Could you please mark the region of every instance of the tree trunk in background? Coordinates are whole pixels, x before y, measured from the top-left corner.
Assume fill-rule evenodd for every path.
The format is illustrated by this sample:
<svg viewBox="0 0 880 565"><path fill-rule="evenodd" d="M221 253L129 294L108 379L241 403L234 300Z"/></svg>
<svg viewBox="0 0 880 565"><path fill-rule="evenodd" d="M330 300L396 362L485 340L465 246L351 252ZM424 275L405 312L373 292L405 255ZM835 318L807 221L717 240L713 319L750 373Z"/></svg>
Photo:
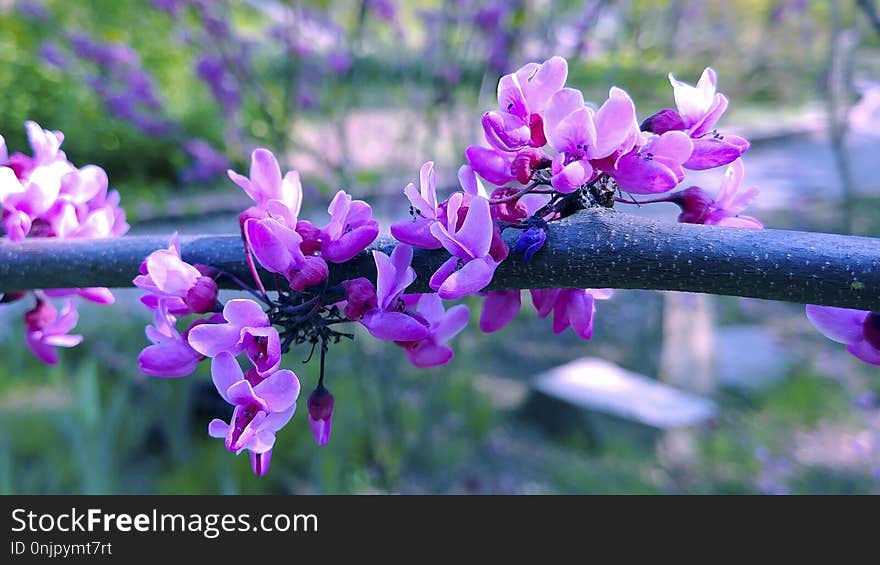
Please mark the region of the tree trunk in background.
<svg viewBox="0 0 880 565"><path fill-rule="evenodd" d="M663 335L659 373L660 380L677 388L697 394L709 396L715 392L717 386L714 369L714 330L713 297L705 294L666 292L664 296ZM658 442L658 455L663 463L675 473L686 473L697 459L695 430L687 428L667 431Z"/></svg>
<svg viewBox="0 0 880 565"><path fill-rule="evenodd" d="M843 233L853 233L855 228L854 215L855 202L854 185L850 161L846 146L852 84L852 61L855 48L858 43L858 32L854 29L844 29L841 18L839 2L834 1L829 3L829 21L830 31L828 65L826 70L828 111L828 128L831 146L843 194Z"/></svg>

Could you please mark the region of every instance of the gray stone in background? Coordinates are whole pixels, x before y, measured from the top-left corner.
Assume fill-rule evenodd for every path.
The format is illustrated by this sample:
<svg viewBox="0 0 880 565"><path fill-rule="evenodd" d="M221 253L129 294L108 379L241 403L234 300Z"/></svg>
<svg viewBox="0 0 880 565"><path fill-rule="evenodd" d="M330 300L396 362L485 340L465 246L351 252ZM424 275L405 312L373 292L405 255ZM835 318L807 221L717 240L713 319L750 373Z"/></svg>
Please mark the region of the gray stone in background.
<svg viewBox="0 0 880 565"><path fill-rule="evenodd" d="M782 346L780 340L773 331L761 325L738 325L722 326L716 329L715 369L719 386L746 391L758 391L774 386L786 378L794 361L792 354Z"/></svg>
<svg viewBox="0 0 880 565"><path fill-rule="evenodd" d="M607 442L624 436L627 442L642 442L645 446L653 445L663 432L692 428L710 422L717 416L718 408L712 400L684 391L622 368L617 365L598 358L582 358L537 376L532 383L532 391L522 410L522 415L552 435L568 438L581 438L582 442L597 449Z"/></svg>

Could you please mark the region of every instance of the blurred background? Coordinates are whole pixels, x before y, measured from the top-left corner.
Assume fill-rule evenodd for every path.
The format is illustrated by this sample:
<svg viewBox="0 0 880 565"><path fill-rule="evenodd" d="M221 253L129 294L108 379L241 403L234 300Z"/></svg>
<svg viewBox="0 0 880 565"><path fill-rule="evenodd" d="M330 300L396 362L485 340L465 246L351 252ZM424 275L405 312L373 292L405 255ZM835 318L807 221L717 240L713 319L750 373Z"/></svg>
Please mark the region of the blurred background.
<svg viewBox="0 0 880 565"><path fill-rule="evenodd" d="M495 104L496 80L524 63L559 54L569 59L569 83L600 104L613 84L629 91L642 118L673 103L667 72L693 84L707 65L716 69L731 106L719 127L749 137L753 148L744 156L747 183L762 190L751 213L772 227L880 236L880 135L880 17L875 0L830 2L802 0L625 0L315 1L93 0L89 2L0 0L0 130L11 150L28 151L23 124L28 119L65 133L64 150L76 165L95 163L106 169L133 226L131 233L232 233L247 199L224 175L228 166L246 172L250 150L263 145L303 174L307 201L302 217L324 224L328 199L339 187L370 202L383 227L407 214L401 191L427 159L436 161L443 195L454 188L465 147L481 140L480 115ZM270 474L255 479L246 456L235 458L205 432L212 417L228 418L228 408L215 391L206 367L186 379L152 379L139 374L136 362L148 317L131 289L120 291L113 307L82 305L79 332L87 339L52 368L38 363L23 346L22 303L0 307L0 493L880 493L880 374L813 330L799 305L689 294L623 291L598 306L594 339L585 343L569 332L558 336L527 305L513 324L490 336L476 329L479 301L472 301L472 325L455 340L456 358L446 367L424 370L410 368L401 349L359 336L330 350L327 383L337 399L332 442L322 449L314 444L304 412L305 398L316 382L316 364L302 365L308 351L292 351L284 361L304 383L300 411L278 436ZM668 204L625 210L675 220L677 208ZM723 170L693 181L714 192ZM607 361L558 369L583 357Z"/></svg>

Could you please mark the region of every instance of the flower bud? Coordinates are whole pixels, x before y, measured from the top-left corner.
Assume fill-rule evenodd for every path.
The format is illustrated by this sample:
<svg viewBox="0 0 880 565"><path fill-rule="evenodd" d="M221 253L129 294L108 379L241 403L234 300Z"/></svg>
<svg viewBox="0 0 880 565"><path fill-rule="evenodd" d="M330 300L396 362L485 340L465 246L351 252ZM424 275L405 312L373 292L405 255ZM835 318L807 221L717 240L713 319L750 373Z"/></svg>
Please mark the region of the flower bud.
<svg viewBox="0 0 880 565"><path fill-rule="evenodd" d="M328 444L330 439L334 406L335 403L333 395L325 388L323 384L319 384L311 394L308 400L309 423L311 427L315 441L320 446Z"/></svg>
<svg viewBox="0 0 880 565"><path fill-rule="evenodd" d="M302 240L300 245L300 249L304 255L313 255L320 250L322 245L321 236L321 230L309 221L305 220L299 220L296 225L295 231L301 236Z"/></svg>
<svg viewBox="0 0 880 565"><path fill-rule="evenodd" d="M704 224L714 202L710 194L698 187L693 186L668 196L668 201L675 202L682 210L677 220L682 223Z"/></svg>
<svg viewBox="0 0 880 565"><path fill-rule="evenodd" d="M195 313L202 314L216 310L218 304L217 302L218 286L212 277L202 276L197 279L195 284L187 291L185 302Z"/></svg>
<svg viewBox="0 0 880 565"><path fill-rule="evenodd" d="M682 118L675 110L669 108L665 108L650 116L643 121L640 127L641 131L650 132L660 135L668 131L678 130L679 131L688 129Z"/></svg>
<svg viewBox="0 0 880 565"><path fill-rule="evenodd" d="M264 476L268 471L270 466L272 454L272 449L270 449L262 453L255 453L250 450L250 459L253 473L257 476L260 477Z"/></svg>
<svg viewBox="0 0 880 565"><path fill-rule="evenodd" d="M329 274L329 270L327 264L321 257L309 255L305 255L305 261L300 269L291 269L286 275L292 290L300 292L309 287L317 285L326 280Z"/></svg>
<svg viewBox="0 0 880 565"><path fill-rule="evenodd" d="M347 303L344 312L346 317L351 320L355 320L359 319L368 311L377 307L377 299L375 290L371 282L367 278L360 277L360 278L344 281L342 284L345 290Z"/></svg>
<svg viewBox="0 0 880 565"><path fill-rule="evenodd" d="M520 184L527 185L531 180L532 173L536 170L549 165L549 160L544 152L538 149L528 148L519 151L514 158L511 165L511 175L515 177Z"/></svg>
<svg viewBox="0 0 880 565"><path fill-rule="evenodd" d="M514 251L523 255L524 261L529 261L536 252L542 248L546 241L547 237L547 232L543 227L533 226L523 232L516 242Z"/></svg>
<svg viewBox="0 0 880 565"><path fill-rule="evenodd" d="M502 202L498 204L493 204L491 209L493 218L509 222L516 222L528 216L528 210L526 206L519 197L517 199ZM521 191L519 188L510 186L497 189L491 193L491 200L502 200L515 194Z"/></svg>

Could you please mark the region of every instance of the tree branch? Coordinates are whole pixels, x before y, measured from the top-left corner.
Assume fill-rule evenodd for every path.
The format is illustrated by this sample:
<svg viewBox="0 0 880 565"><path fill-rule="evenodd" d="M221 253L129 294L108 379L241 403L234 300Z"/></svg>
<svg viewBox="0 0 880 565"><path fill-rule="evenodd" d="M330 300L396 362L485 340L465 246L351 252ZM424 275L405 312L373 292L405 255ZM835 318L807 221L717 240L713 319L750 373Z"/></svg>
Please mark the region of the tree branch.
<svg viewBox="0 0 880 565"><path fill-rule="evenodd" d="M658 221L605 209L590 209L552 225L546 245L528 264L514 254L499 267L490 289L543 288L618 288L686 291L828 305L880 311L880 239L796 231L739 229ZM37 288L60 288L100 286L129 287L141 261L153 250L168 247L168 236L130 236L117 239L79 240L30 239L17 244L0 239L0 291L7 292ZM208 264L250 281L239 236L181 236L183 258L190 263ZM413 264L419 276L410 291L427 291L427 279L448 257L445 251L416 251ZM331 283L361 276L375 279L375 268L371 255L365 252L346 264L331 266ZM373 247L389 253L395 242L381 237ZM509 230L504 239L511 247L520 232Z"/></svg>

